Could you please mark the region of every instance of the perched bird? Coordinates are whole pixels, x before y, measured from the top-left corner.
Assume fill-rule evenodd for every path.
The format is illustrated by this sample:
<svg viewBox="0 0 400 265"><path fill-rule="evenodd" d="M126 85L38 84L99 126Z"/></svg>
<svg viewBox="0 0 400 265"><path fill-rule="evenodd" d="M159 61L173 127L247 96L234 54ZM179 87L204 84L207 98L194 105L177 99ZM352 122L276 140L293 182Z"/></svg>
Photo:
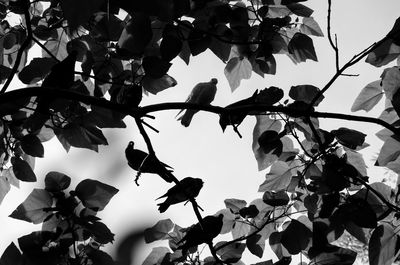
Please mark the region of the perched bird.
<svg viewBox="0 0 400 265"><path fill-rule="evenodd" d="M134 142L131 140L125 150L125 155L127 160L130 167L138 172L135 183L139 177L141 173L150 173L157 174L167 182L173 182L174 177L171 173L172 171L170 166L161 162L154 156L152 156L145 152L134 148Z"/></svg>
<svg viewBox="0 0 400 265"><path fill-rule="evenodd" d="M219 81L215 78L212 78L210 82L198 83L192 90L186 101L188 103L198 104L203 105L210 105L214 99L216 94L217 89L216 85ZM183 126L188 127L194 115L198 110L187 109L183 115L178 118ZM183 108L177 115L184 111Z"/></svg>
<svg viewBox="0 0 400 265"><path fill-rule="evenodd" d="M241 136L237 128L242 122L249 113L249 111L244 111L232 114L226 113L222 113L220 116L219 123L223 131L223 133L228 125L232 125L234 129L235 132L241 137ZM227 106L224 108L227 110L237 107L255 104L258 93L258 91L255 91L253 95L251 97L238 101Z"/></svg>
<svg viewBox="0 0 400 265"><path fill-rule="evenodd" d="M180 185L176 185L168 190L165 194L158 198L157 200L162 198L167 197L164 202L158 204L160 213L165 212L171 205L186 201L192 198L197 197L203 185L203 181L198 178L186 177L180 181Z"/></svg>
<svg viewBox="0 0 400 265"><path fill-rule="evenodd" d="M182 239L177 243L179 244L184 243L177 249L181 249L184 254L189 248L197 246L201 244L210 242L214 238L219 234L222 228L223 224L223 220L224 214L220 214L217 216L211 215L203 218L202 225L199 223L193 225L187 229L186 233Z"/></svg>

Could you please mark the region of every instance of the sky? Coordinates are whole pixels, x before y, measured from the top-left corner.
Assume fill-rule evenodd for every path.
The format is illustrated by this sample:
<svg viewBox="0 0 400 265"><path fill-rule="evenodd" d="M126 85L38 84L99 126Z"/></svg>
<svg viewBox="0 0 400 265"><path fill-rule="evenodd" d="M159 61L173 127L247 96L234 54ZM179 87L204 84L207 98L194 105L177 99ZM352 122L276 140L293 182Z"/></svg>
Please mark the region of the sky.
<svg viewBox="0 0 400 265"><path fill-rule="evenodd" d="M97 179L120 189L103 212L98 214L116 235L116 242L123 237L123 233L146 223L150 226L160 219L170 218L179 225L185 227L197 222L190 205L175 205L162 214L158 213L155 199L165 193L171 186L160 180L158 176L143 174L138 188L134 182L135 172L128 167L124 155L124 150L129 140L134 140L139 149L146 150L145 146L133 121L126 119L127 129L115 129L105 131L109 146L99 148L99 154L89 150L73 149L67 154L55 139L45 143L45 158L37 160L35 172L39 178L37 183L21 183L20 189L13 188L0 206L0 223L2 227L2 237L0 241L0 254L7 247L10 241L40 228L24 222L12 219L7 217L25 198L32 188L43 188L43 178L48 171L60 171L73 178L72 188L81 180L87 178ZM202 178L205 183L197 200L204 210L203 216L212 214L225 207L223 201L227 198L245 199L248 203L261 197L263 193L257 193L258 187L264 180L266 171L258 172L251 146L255 117L248 117L239 128L243 138L239 138L230 127L223 133L218 123L218 116L208 113L197 113L188 129L175 120L177 110L154 113L156 119L147 121L161 132L157 133L149 131L156 153L160 160L172 166L176 176L180 179L188 176ZM218 78L218 90L213 105L224 106L252 95L255 90L271 86L278 86L287 92L292 85L310 84L321 88L328 82L335 72L333 51L330 47L327 38L313 38L319 62L308 61L295 66L286 56L277 56L277 74L273 76L267 75L263 78L253 73L251 79L243 81L238 89L232 93L224 74L224 64L209 51L191 59L189 67L181 59L175 59L169 73L178 81L178 85L154 96L145 97L141 105L163 102L183 102L195 84L208 81L212 78ZM399 15L400 4L398 0L375 1L371 0L334 0L332 7L332 32L337 34L341 63L347 62L351 57L386 35ZM345 113L350 113L351 105L361 89L370 82L378 80L384 68L378 69L362 61L346 73L359 74L359 77L340 77L325 94L325 99L316 110ZM381 128L372 125L334 120L320 120L321 128L329 130L344 126L362 131L368 135L366 140L371 146L364 151L364 158L369 168L368 174L375 179L380 180L386 171L373 168L374 160L382 143L373 135ZM326 35L326 22L327 0L311 0L304 3L315 11L313 16ZM359 112L353 114L377 117L383 109L382 104L369 113ZM276 258L269 251L265 258ZM145 249L140 260L151 250Z"/></svg>

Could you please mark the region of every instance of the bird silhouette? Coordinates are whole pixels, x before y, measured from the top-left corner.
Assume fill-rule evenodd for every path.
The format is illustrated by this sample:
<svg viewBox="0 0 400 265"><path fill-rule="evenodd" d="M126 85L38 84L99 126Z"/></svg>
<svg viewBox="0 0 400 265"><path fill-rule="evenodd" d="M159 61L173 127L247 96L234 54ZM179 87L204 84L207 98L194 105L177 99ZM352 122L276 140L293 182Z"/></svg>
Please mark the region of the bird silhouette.
<svg viewBox="0 0 400 265"><path fill-rule="evenodd" d="M177 249L181 249L184 254L189 248L197 246L201 244L210 242L214 238L219 234L222 228L223 224L223 214L219 214L218 216L210 215L203 218L203 224L197 223L188 228L187 229L186 233L182 239L178 243L178 245L184 243Z"/></svg>
<svg viewBox="0 0 400 265"><path fill-rule="evenodd" d="M217 89L216 85L219 81L215 78L212 78L211 81L207 82L198 83L192 90L186 101L188 103L198 104L203 105L210 105L214 99L216 94ZM187 109L183 115L178 118L183 126L188 127L190 124L193 117L199 110ZM183 108L177 115L184 111Z"/></svg>
<svg viewBox="0 0 400 265"><path fill-rule="evenodd" d="M157 174L167 182L172 182L174 178L171 172L172 172L171 167L159 161L156 157L145 152L134 148L134 142L131 140L125 150L125 155L127 160L130 167L139 172L135 180L136 184L141 173L150 173Z"/></svg>
<svg viewBox="0 0 400 265"><path fill-rule="evenodd" d="M186 201L192 198L197 197L203 185L203 181L198 178L186 177L180 181L180 185L176 185L171 188L163 195L156 199L159 199L167 197L164 202L158 204L160 213L165 212L171 205Z"/></svg>

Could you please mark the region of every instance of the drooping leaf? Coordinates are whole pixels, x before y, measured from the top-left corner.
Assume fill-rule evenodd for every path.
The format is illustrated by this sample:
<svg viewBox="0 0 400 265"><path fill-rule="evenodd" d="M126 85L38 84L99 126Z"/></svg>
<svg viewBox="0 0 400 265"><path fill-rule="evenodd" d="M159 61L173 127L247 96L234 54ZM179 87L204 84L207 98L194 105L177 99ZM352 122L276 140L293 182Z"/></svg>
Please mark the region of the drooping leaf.
<svg viewBox="0 0 400 265"><path fill-rule="evenodd" d="M82 202L84 206L97 211L102 211L111 199L119 190L114 187L106 184L96 180L89 179L85 179L79 183L76 187L75 191L76 195Z"/></svg>
<svg viewBox="0 0 400 265"><path fill-rule="evenodd" d="M290 200L288 195L285 190L280 190L276 192L267 190L264 194L263 197L263 201L267 204L273 206L283 206L288 204L289 200Z"/></svg>
<svg viewBox="0 0 400 265"><path fill-rule="evenodd" d="M238 262L241 258L244 251L246 247L246 245L242 243L234 243L226 246L217 250L217 253L220 257L222 261L229 263L233 263ZM217 248L221 246L227 242L225 241L220 241L222 242L218 242L215 246L215 248Z"/></svg>
<svg viewBox="0 0 400 265"><path fill-rule="evenodd" d="M296 63L303 62L304 62L308 59L315 61L318 61L315 51L312 39L306 35L302 33L295 33L295 34L289 42L288 46L288 50L293 59Z"/></svg>
<svg viewBox="0 0 400 265"><path fill-rule="evenodd" d="M390 224L386 223L383 223L377 227L373 232L370 239L368 247L369 253L368 251L369 260L371 265L389 265L393 264L397 250L397 244L398 238L396 234L395 228Z"/></svg>
<svg viewBox="0 0 400 265"><path fill-rule="evenodd" d="M300 32L308 35L312 35L316 36L323 37L324 35L321 29L318 24L314 19L313 17L303 17L302 23L300 26Z"/></svg>
<svg viewBox="0 0 400 265"><path fill-rule="evenodd" d="M400 68L398 67L390 67L392 68L385 69L382 75L382 86L386 96L389 100L392 100L394 94L398 91L400 82Z"/></svg>
<svg viewBox="0 0 400 265"><path fill-rule="evenodd" d="M294 219L292 219L288 227L282 232L281 241L282 245L288 250L290 254L295 255L301 251L307 248L311 239L312 233L309 228L302 223Z"/></svg>
<svg viewBox="0 0 400 265"><path fill-rule="evenodd" d="M22 203L11 213L10 217L21 220L34 223L32 224L37 224L41 223L46 219L49 214L46 210L45 212L44 209L51 207L53 202L52 198L47 190L40 189L34 189Z"/></svg>
<svg viewBox="0 0 400 265"><path fill-rule="evenodd" d="M21 138L21 147L25 153L34 157L43 157L44 155L44 148L41 142L36 135L30 134L28 134Z"/></svg>
<svg viewBox="0 0 400 265"><path fill-rule="evenodd" d="M172 77L166 74L160 78L156 78L156 79L146 75L143 79L142 82L143 88L147 91L154 95L168 88L173 87L177 85L177 81Z"/></svg>
<svg viewBox="0 0 400 265"><path fill-rule="evenodd" d="M226 208L230 209L231 211L235 213L235 212L239 212L239 210L246 206L247 202L245 200L235 199L225 199L224 201Z"/></svg>
<svg viewBox="0 0 400 265"><path fill-rule="evenodd" d="M351 149L355 149L359 146L362 146L365 140L366 134L360 132L356 130L350 129L343 127L341 127L336 130L332 130L331 133L335 136L339 143Z"/></svg>
<svg viewBox="0 0 400 265"><path fill-rule="evenodd" d="M366 62L376 67L380 67L385 65L396 59L400 54L400 46L397 45L393 43L393 40L389 39L385 39L384 42L374 49L369 53L366 59Z"/></svg>
<svg viewBox="0 0 400 265"><path fill-rule="evenodd" d="M153 248L149 255L146 258L142 264L143 265L160 265L166 254L171 252L170 251L169 248L165 247L157 247Z"/></svg>
<svg viewBox="0 0 400 265"><path fill-rule="evenodd" d="M239 86L241 82L242 79L248 79L251 77L252 71L252 66L249 60L245 57L239 58L241 57L232 57L228 62L225 67L224 72L225 75L231 88L232 92L236 90Z"/></svg>
<svg viewBox="0 0 400 265"><path fill-rule="evenodd" d="M364 110L367 112L371 110L374 106L376 106L383 96L383 89L381 85L381 81L377 79L377 81L372 82L365 86L361 91L353 103L351 110L353 112L360 110Z"/></svg>
<svg viewBox="0 0 400 265"><path fill-rule="evenodd" d="M291 168L290 168L288 164L282 161L276 161L272 166L270 170L266 175L266 179L260 186L258 190L258 192L272 191L276 191L286 189L287 187L290 183L292 176Z"/></svg>
<svg viewBox="0 0 400 265"><path fill-rule="evenodd" d="M147 228L144 232L145 243L150 243L161 239L165 239L168 234L172 229L174 226L173 222L169 219L165 219L157 222L153 227L149 228Z"/></svg>
<svg viewBox="0 0 400 265"><path fill-rule="evenodd" d="M11 162L14 174L16 178L22 181L29 182L34 182L37 180L36 176L28 162L18 157L11 157Z"/></svg>
<svg viewBox="0 0 400 265"><path fill-rule="evenodd" d="M50 171L52 172L47 173L45 177L45 190L49 191L50 192L58 192L64 190L68 188L71 182L71 178L65 174L54 171Z"/></svg>
<svg viewBox="0 0 400 265"><path fill-rule="evenodd" d="M71 30L74 31L81 25L87 22L89 18L94 12L98 11L105 1L103 0L90 0L86 1L72 0L63 0L61 3L61 7L65 17L68 22L68 25ZM79 12L77 12L76 7L79 7Z"/></svg>
<svg viewBox="0 0 400 265"><path fill-rule="evenodd" d="M32 84L37 82L43 79L50 71L52 67L53 66L58 62L52 58L45 58L41 57L43 58L33 58L28 65L24 67L20 73L18 75L19 79L25 84Z"/></svg>
<svg viewBox="0 0 400 265"><path fill-rule="evenodd" d="M289 96L296 101L302 101L308 104L309 104L320 91L320 89L312 85L299 85L297 86L292 86L289 92ZM322 94L314 104L314 106L318 106L318 104L325 98Z"/></svg>

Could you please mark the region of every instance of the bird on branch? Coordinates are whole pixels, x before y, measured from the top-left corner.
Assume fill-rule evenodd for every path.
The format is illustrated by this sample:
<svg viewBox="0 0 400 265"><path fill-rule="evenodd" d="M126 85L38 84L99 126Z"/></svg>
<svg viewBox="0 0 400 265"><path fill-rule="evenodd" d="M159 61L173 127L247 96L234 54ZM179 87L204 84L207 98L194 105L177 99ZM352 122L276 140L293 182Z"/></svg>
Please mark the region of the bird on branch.
<svg viewBox="0 0 400 265"><path fill-rule="evenodd" d="M203 105L210 105L214 99L216 94L217 89L216 85L218 81L215 77L210 80L212 81L199 83L193 88L186 101L188 103ZM199 110L187 109L183 115L178 118L183 126L188 127L190 124L193 117ZM184 110L183 108L176 116L180 115Z"/></svg>
<svg viewBox="0 0 400 265"><path fill-rule="evenodd" d="M186 201L187 201L191 198L197 197L202 187L204 182L198 178L186 177L180 181L180 185L176 185L171 188L163 195L156 200L167 197L164 202L158 204L160 213L165 212L171 205Z"/></svg>
<svg viewBox="0 0 400 265"><path fill-rule="evenodd" d="M172 172L172 168L166 164L158 160L155 156L134 148L134 142L131 140L125 150L125 155L129 166L136 171L139 171L136 177L135 182L138 186L138 180L142 172L143 173L149 173L158 174L162 178L169 183L173 181L174 177L171 172Z"/></svg>

